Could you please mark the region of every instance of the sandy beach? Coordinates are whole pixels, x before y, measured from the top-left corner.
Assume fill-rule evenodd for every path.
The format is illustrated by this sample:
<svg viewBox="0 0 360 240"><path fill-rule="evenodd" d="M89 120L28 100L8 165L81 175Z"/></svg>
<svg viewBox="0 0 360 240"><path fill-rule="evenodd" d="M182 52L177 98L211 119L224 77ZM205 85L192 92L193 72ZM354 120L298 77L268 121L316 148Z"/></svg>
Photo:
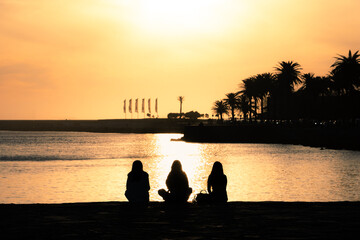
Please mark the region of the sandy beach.
<svg viewBox="0 0 360 240"><path fill-rule="evenodd" d="M293 202L232 202L219 206L188 204L181 207L170 206L160 202L152 202L146 207L137 207L125 202L105 202L101 203L40 204L0 204L0 213L1 239L357 239L360 235L360 202L341 202L319 203Z"/></svg>

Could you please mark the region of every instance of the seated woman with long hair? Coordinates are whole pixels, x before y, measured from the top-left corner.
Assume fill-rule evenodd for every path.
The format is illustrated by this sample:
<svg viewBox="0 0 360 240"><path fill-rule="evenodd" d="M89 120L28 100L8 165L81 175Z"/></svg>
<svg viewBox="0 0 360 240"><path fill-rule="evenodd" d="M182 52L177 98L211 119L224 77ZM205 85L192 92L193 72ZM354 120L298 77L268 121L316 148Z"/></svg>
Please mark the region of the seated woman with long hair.
<svg viewBox="0 0 360 240"><path fill-rule="evenodd" d="M149 201L149 192L150 188L148 172L147 174L143 169L143 165L141 161L137 160L133 162L131 172L128 173L128 176L126 186L126 190L125 195L129 201L129 202L134 203L148 203Z"/></svg>
<svg viewBox="0 0 360 240"><path fill-rule="evenodd" d="M227 178L225 174L223 172L223 167L221 163L217 161L213 164L213 167L211 173L208 178L207 185L208 192L210 196L210 200L213 202L218 203L224 203L228 200L226 188L227 184Z"/></svg>
<svg viewBox="0 0 360 240"><path fill-rule="evenodd" d="M172 165L171 170L166 180L166 184L169 190L169 191L162 189L158 191L159 195L166 201L164 202L179 203L186 203L193 189L189 188L188 179L186 173L182 170L182 166L179 160L175 160Z"/></svg>

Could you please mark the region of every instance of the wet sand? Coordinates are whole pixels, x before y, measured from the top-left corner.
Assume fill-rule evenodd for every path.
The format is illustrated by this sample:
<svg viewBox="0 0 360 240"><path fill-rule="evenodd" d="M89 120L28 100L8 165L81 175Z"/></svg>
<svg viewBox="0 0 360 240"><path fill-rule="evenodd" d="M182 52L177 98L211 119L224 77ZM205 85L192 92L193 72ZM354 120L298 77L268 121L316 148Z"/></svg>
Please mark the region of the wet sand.
<svg viewBox="0 0 360 240"><path fill-rule="evenodd" d="M282 202L230 202L225 205L217 206L188 204L180 207L171 206L158 202L152 202L146 207L133 206L126 202L109 202L105 203L39 204L22 205L18 204L0 204L0 233L1 239L360 239L360 202L305 203L301 202L286 203Z"/></svg>

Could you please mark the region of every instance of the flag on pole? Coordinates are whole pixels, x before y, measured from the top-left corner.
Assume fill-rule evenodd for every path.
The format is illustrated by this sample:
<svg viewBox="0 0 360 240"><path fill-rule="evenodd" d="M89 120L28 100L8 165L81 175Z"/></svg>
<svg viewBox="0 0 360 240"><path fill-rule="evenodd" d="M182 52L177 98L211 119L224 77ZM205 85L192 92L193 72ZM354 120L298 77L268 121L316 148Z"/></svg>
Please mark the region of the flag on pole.
<svg viewBox="0 0 360 240"><path fill-rule="evenodd" d="M142 113L145 113L145 100L143 97L142 102Z"/></svg>
<svg viewBox="0 0 360 240"><path fill-rule="evenodd" d="M135 102L135 112L138 113L138 99L136 99Z"/></svg>
<svg viewBox="0 0 360 240"><path fill-rule="evenodd" d="M148 112L151 113L151 100L149 97L148 102Z"/></svg>
<svg viewBox="0 0 360 240"><path fill-rule="evenodd" d="M129 113L132 113L132 99L130 99L129 102Z"/></svg>
<svg viewBox="0 0 360 240"><path fill-rule="evenodd" d="M155 103L155 112L158 113L158 98L156 98Z"/></svg>
<svg viewBox="0 0 360 240"><path fill-rule="evenodd" d="M124 100L124 104L123 109L124 113L126 113L126 99Z"/></svg>

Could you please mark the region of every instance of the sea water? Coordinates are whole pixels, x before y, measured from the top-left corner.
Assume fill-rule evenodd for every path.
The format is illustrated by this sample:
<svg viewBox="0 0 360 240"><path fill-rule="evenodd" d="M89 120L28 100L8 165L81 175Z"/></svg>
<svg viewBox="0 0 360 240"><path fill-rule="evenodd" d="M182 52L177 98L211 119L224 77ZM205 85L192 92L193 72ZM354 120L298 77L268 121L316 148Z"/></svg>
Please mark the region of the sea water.
<svg viewBox="0 0 360 240"><path fill-rule="evenodd" d="M142 160L145 171L149 173L151 189L150 201L162 201L156 191L161 188L166 188L165 181L174 160L180 160L189 179L189 183L195 193L206 189L207 178L215 161L221 161L228 180L227 190L230 201L360 201L360 151L322 149L296 145L272 144L220 144L190 143L170 140L182 138L182 134L130 134L67 132L36 132L0 131L0 203L51 203L117 201L126 201L125 192L127 175L134 160Z"/></svg>

